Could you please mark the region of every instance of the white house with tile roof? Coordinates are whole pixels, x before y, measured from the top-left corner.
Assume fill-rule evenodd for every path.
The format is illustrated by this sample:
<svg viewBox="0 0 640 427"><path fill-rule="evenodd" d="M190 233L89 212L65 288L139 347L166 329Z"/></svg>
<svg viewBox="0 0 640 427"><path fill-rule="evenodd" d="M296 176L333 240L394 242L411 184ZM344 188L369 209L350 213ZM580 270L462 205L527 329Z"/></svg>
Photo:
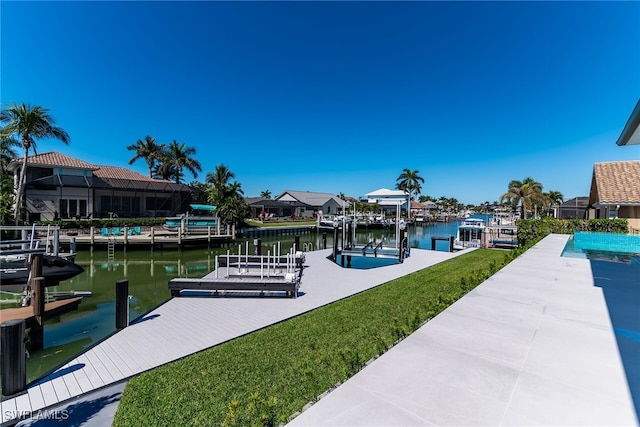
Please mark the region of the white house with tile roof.
<svg viewBox="0 0 640 427"><path fill-rule="evenodd" d="M52 220L56 218L91 218L161 216L168 216L187 209L192 189L186 185L178 184L165 180L153 179L121 167L96 165L56 152L50 152L29 156L27 163L25 201L30 222L41 220ZM13 179L17 181L22 163L22 158L12 160L7 169L15 174Z"/></svg>

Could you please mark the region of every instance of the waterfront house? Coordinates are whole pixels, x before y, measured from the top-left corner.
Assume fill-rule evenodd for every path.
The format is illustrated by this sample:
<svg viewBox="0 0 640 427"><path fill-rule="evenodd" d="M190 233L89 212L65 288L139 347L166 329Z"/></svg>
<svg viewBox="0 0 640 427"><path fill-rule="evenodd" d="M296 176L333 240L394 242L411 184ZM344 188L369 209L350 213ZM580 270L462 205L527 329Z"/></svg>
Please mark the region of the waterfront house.
<svg viewBox="0 0 640 427"><path fill-rule="evenodd" d="M592 211L591 218L626 218L633 229L640 229L640 160L632 161L603 162L594 164L589 201Z"/></svg>
<svg viewBox="0 0 640 427"><path fill-rule="evenodd" d="M287 190L275 198L276 201L287 203L291 207L293 215L297 218L301 217L308 218L313 218L315 214L326 215L340 214L348 210L349 203L332 194L315 192L303 191Z"/></svg>
<svg viewBox="0 0 640 427"><path fill-rule="evenodd" d="M583 196L579 197L576 197L566 201L553 209L557 209L556 218L561 219L583 219L587 218L587 214L589 203L589 196Z"/></svg>
<svg viewBox="0 0 640 427"><path fill-rule="evenodd" d="M50 152L28 156L24 198L28 214L28 221L81 218L148 217L168 216L187 210L193 190L188 186L161 179L152 179L126 168L91 164L82 160L56 152ZM13 173L16 186L22 164L22 158L12 160L7 169Z"/></svg>
<svg viewBox="0 0 640 427"><path fill-rule="evenodd" d="M382 188L366 194L365 196L368 203L380 205L385 212L388 213L395 214L398 204L402 210L403 209L408 212L410 204L410 194L401 190L391 190L384 188Z"/></svg>
<svg viewBox="0 0 640 427"><path fill-rule="evenodd" d="M631 228L635 230L640 230L640 160L632 161L604 162L594 164L589 202L592 208L589 218L609 218L614 217L627 219ZM639 99L616 143L619 146L625 146L640 145L640 101Z"/></svg>
<svg viewBox="0 0 640 427"><path fill-rule="evenodd" d="M251 212L250 217L262 219L275 217L277 218L290 217L293 212L293 208L291 204L276 200L263 197L254 197L252 198L245 198L245 200L249 205Z"/></svg>

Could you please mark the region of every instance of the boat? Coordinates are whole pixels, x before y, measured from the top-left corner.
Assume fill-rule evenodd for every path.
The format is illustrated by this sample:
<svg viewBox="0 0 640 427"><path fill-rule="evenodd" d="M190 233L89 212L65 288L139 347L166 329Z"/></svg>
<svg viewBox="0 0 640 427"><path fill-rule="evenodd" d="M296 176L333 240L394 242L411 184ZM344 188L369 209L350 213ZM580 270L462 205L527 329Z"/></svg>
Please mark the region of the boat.
<svg viewBox="0 0 640 427"><path fill-rule="evenodd" d="M459 250L467 248L482 247L482 237L487 225L485 219L470 217L460 220L459 222L456 239L454 240L453 247L455 250Z"/></svg>
<svg viewBox="0 0 640 427"><path fill-rule="evenodd" d="M210 229L216 230L220 223L220 218L210 214L216 210L216 206L211 205L191 204L190 206L193 211L179 216L166 218L164 228L169 231L196 234L203 234L208 233ZM198 211L210 213L208 215L197 214Z"/></svg>
<svg viewBox="0 0 640 427"><path fill-rule="evenodd" d="M31 267L27 256L21 257L4 257L0 262L0 282L2 290L21 289L28 283L30 274ZM45 279L45 286L52 286L56 285L61 281L70 279L84 272L83 268L72 261L66 258L59 256L42 254L42 275Z"/></svg>

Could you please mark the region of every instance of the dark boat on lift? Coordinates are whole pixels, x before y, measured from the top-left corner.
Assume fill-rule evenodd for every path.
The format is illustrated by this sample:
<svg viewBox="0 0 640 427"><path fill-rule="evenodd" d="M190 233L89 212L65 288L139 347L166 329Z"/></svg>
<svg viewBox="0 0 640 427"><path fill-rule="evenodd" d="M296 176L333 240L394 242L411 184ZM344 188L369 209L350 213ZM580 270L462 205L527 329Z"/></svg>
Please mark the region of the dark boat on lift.
<svg viewBox="0 0 640 427"><path fill-rule="evenodd" d="M59 256L49 255L42 255L42 276L45 280L45 286L55 286L61 281L71 279L85 271L82 267L67 259ZM13 290L21 290L27 283L29 279L30 269L30 265L26 258L18 258L16 259L3 259L0 264L0 287L4 290L8 291Z"/></svg>

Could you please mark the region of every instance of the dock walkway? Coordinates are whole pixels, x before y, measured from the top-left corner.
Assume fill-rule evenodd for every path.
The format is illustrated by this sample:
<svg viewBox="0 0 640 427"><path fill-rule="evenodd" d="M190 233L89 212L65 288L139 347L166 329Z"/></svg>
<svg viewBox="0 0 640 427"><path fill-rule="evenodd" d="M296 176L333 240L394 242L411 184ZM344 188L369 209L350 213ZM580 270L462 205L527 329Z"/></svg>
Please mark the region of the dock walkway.
<svg viewBox="0 0 640 427"><path fill-rule="evenodd" d="M46 303L44 307L44 319L47 320L69 311L75 310L82 301L82 297L75 297ZM10 308L0 310L0 318L2 322L13 320L25 320L28 326L35 318L33 306L27 306L28 307Z"/></svg>
<svg viewBox="0 0 640 427"><path fill-rule="evenodd" d="M238 291L238 298L173 298L131 325L92 347L57 370L29 387L25 393L1 400L0 409L3 423L11 424L17 415L35 413L40 410L131 377L143 372L322 306L454 257L460 253L435 252L415 249L403 263L368 270L343 268L329 260L330 249L306 253L306 261L298 298L242 297L243 293Z"/></svg>

